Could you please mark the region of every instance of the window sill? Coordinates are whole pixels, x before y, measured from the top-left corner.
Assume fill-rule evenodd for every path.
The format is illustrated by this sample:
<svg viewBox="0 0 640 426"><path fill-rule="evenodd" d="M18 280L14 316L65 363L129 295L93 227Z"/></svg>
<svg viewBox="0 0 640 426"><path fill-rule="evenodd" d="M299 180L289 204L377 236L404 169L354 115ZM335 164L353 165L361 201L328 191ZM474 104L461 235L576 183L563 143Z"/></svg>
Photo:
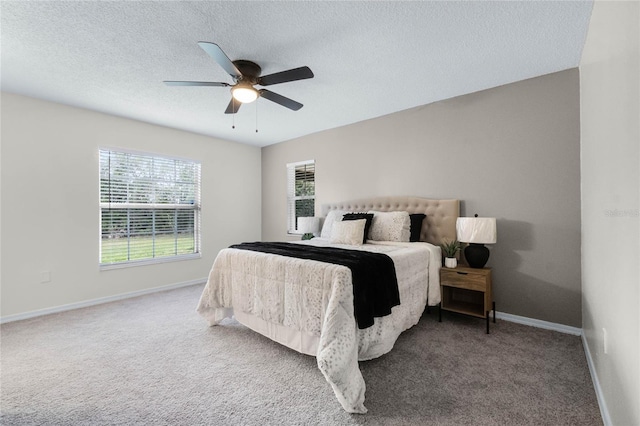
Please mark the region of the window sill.
<svg viewBox="0 0 640 426"><path fill-rule="evenodd" d="M191 254L168 257L141 260L122 262L110 264L100 264L99 267L100 271L128 268L131 267L144 266L167 263L190 260L200 259L202 256L200 252Z"/></svg>

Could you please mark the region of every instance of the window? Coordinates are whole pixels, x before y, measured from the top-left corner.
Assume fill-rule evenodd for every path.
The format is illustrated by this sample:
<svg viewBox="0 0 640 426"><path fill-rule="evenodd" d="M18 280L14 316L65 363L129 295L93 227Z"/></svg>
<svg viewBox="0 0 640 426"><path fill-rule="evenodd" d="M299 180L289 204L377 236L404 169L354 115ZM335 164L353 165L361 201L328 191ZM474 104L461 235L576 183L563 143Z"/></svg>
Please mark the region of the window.
<svg viewBox="0 0 640 426"><path fill-rule="evenodd" d="M100 206L101 218L100 263L102 267L131 263L152 263L188 257L199 256L200 248L200 163L192 161L140 153L125 152L100 149Z"/></svg>
<svg viewBox="0 0 640 426"><path fill-rule="evenodd" d="M288 198L288 233L299 234L297 230L297 217L314 216L315 212L315 160L310 160L301 162L287 164Z"/></svg>

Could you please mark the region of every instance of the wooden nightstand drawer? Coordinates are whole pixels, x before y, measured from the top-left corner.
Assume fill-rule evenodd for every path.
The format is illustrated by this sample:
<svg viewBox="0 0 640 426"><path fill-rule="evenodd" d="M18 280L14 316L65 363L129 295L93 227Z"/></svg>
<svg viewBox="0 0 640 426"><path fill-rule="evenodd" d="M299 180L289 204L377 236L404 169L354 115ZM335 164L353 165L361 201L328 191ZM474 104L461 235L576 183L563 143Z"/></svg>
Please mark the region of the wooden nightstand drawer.
<svg viewBox="0 0 640 426"><path fill-rule="evenodd" d="M441 283L448 286L464 288L470 290L485 291L487 284L486 276L483 274L479 274L457 271L454 270L450 271L442 270Z"/></svg>
<svg viewBox="0 0 640 426"><path fill-rule="evenodd" d="M441 314L442 310L450 311L483 318L486 318L486 323L487 335L489 332L489 311L493 311L493 320L495 323L495 302L493 302L491 273L491 268L472 268L461 266L452 269L444 268L440 268L440 280L442 300L440 306L440 312L439 319L441 322Z"/></svg>

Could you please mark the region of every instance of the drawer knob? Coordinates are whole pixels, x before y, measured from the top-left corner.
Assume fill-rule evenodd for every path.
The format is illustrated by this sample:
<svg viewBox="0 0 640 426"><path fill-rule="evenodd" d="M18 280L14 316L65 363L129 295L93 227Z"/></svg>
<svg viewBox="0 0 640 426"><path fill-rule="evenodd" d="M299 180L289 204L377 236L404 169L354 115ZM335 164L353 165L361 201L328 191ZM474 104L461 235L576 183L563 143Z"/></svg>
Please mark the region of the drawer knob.
<svg viewBox="0 0 640 426"><path fill-rule="evenodd" d="M457 274L463 275L467 275L469 273L463 272L459 272L458 270Z"/></svg>

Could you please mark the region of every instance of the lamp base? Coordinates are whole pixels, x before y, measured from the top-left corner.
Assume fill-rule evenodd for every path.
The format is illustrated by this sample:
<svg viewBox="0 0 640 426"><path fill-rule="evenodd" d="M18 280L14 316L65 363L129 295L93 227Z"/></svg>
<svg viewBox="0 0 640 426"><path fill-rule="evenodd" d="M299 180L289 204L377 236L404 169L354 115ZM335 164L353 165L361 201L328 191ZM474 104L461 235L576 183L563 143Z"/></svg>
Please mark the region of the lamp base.
<svg viewBox="0 0 640 426"><path fill-rule="evenodd" d="M467 261L470 267L475 268L483 268L487 262L490 254L489 249L482 244L470 243L464 250L464 254Z"/></svg>

